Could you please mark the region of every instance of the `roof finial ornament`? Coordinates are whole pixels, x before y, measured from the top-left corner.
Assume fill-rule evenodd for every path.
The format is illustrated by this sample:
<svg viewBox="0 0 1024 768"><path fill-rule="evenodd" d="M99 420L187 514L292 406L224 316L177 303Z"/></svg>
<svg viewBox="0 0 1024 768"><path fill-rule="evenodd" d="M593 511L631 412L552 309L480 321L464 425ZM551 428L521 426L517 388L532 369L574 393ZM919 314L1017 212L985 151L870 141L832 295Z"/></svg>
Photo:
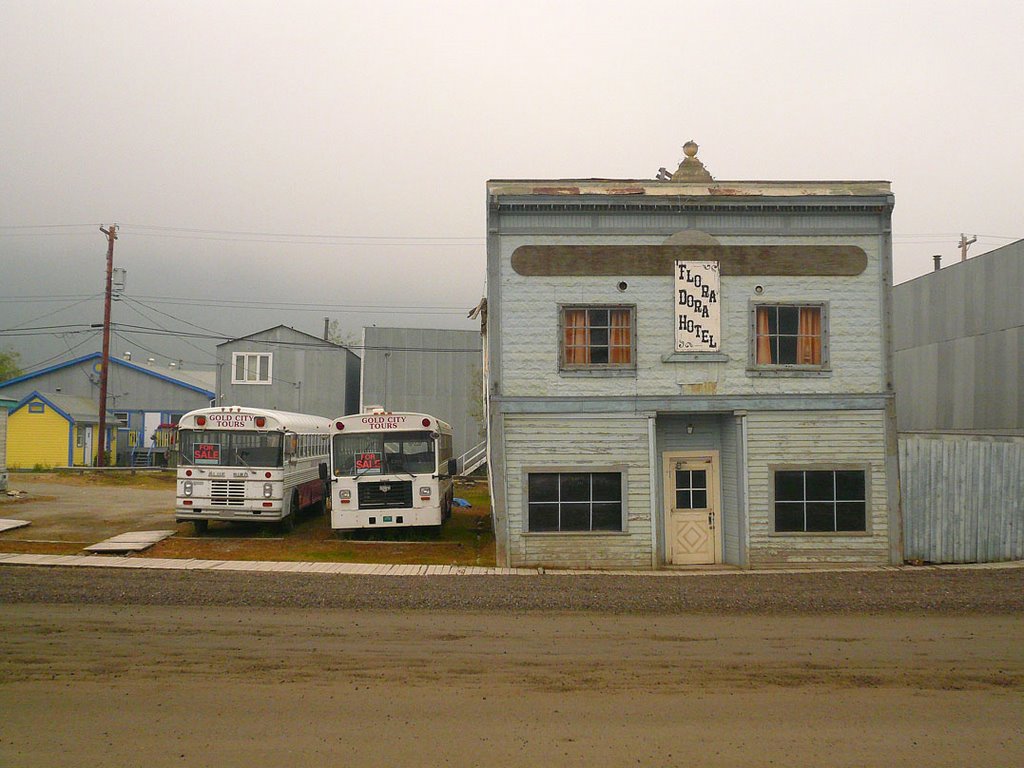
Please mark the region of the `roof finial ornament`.
<svg viewBox="0 0 1024 768"><path fill-rule="evenodd" d="M699 148L696 142L691 139L682 146L685 157L671 177L672 182L687 182L696 183L713 181L713 177L696 156Z"/></svg>

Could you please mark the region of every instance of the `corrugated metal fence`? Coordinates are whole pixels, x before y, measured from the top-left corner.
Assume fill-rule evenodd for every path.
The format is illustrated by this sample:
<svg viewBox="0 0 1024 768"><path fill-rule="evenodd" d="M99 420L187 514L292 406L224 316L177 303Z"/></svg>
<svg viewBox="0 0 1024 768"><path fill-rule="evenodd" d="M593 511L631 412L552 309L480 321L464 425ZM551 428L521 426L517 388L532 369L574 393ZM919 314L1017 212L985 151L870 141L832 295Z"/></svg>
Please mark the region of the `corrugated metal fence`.
<svg viewBox="0 0 1024 768"><path fill-rule="evenodd" d="M899 441L901 483L904 525L904 558L940 563L991 562L1024 559L1024 442L962 436L935 436L901 435Z"/></svg>

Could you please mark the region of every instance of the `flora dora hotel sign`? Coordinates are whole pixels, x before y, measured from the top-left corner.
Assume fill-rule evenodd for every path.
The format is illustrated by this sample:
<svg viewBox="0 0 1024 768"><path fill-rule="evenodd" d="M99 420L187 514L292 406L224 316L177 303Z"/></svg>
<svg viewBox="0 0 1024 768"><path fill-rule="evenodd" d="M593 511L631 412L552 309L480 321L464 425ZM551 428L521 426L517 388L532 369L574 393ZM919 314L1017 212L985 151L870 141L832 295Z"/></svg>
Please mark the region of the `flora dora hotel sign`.
<svg viewBox="0 0 1024 768"><path fill-rule="evenodd" d="M721 318L720 309L720 266L718 261L675 261L675 352L718 352L720 347Z"/></svg>

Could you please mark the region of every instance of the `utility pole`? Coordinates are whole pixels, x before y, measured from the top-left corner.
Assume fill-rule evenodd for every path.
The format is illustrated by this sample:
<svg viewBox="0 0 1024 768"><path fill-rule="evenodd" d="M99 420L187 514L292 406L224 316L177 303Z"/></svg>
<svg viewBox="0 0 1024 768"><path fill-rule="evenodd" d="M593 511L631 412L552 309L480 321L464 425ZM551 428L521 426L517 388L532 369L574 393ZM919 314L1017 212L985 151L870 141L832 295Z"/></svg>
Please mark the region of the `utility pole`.
<svg viewBox="0 0 1024 768"><path fill-rule="evenodd" d="M958 246L961 250L961 261L965 261L967 258L968 247L977 241L977 235L973 236L968 240L962 232Z"/></svg>
<svg viewBox="0 0 1024 768"><path fill-rule="evenodd" d="M107 236L108 244L106 260L106 274L104 312L102 354L100 377L99 416L99 438L100 448L97 460L97 466L102 467L106 465L106 452L109 447L106 440L106 405L108 386L109 353L112 285L114 242L117 238L117 224L111 224L108 230L100 226L100 231Z"/></svg>

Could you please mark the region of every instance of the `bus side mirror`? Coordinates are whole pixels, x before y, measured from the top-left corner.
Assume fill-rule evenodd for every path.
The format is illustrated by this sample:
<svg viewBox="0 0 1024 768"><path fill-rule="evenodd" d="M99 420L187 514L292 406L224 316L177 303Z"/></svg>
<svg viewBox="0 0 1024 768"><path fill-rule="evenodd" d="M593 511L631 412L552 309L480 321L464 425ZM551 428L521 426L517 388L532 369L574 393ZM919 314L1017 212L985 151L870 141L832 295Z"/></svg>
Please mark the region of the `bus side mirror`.
<svg viewBox="0 0 1024 768"><path fill-rule="evenodd" d="M454 477L457 473L457 459L452 458L447 461L447 476Z"/></svg>
<svg viewBox="0 0 1024 768"><path fill-rule="evenodd" d="M319 463L319 479L323 482L328 482L330 478L329 473L329 469L326 463Z"/></svg>

